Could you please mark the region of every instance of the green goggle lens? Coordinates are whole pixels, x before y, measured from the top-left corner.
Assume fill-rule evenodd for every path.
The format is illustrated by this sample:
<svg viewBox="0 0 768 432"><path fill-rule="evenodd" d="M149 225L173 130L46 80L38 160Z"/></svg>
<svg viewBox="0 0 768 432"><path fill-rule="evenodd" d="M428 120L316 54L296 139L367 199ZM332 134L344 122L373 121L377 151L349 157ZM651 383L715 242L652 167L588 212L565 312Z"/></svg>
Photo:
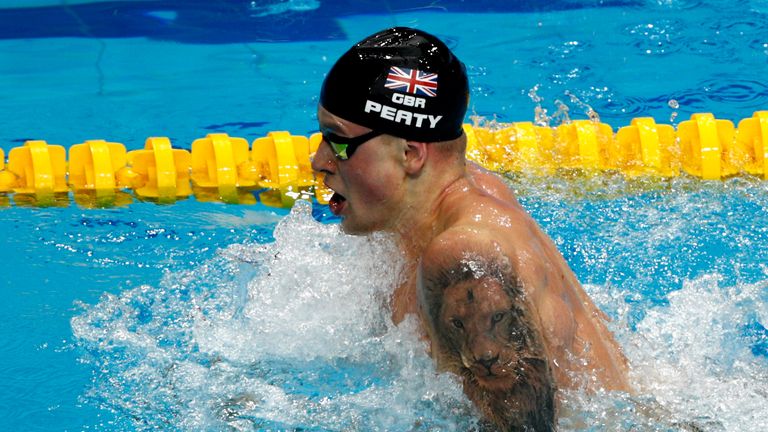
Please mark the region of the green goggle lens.
<svg viewBox="0 0 768 432"><path fill-rule="evenodd" d="M368 141L382 134L382 132L374 131L369 132L356 137L343 137L330 132L322 132L323 140L329 144L336 157L340 160L347 160L352 157L352 156L358 147Z"/></svg>

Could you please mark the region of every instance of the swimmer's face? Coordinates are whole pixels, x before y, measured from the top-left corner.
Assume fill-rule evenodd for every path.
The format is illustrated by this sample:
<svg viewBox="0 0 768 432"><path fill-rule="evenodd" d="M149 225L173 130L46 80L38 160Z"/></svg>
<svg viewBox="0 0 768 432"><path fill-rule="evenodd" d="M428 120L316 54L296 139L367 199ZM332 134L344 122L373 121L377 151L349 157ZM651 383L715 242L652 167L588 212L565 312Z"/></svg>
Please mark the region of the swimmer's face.
<svg viewBox="0 0 768 432"><path fill-rule="evenodd" d="M335 192L330 202L332 212L342 217L342 226L346 233L359 234L382 230L390 230L394 227L399 215L403 194L403 183L405 176L398 148L397 138L386 135L380 135L374 137L357 147L353 155L346 160L339 159L326 141L322 142L312 160L313 170L324 174L324 184ZM371 132L369 128L341 119L319 106L318 119L321 130L342 137L358 137Z"/></svg>

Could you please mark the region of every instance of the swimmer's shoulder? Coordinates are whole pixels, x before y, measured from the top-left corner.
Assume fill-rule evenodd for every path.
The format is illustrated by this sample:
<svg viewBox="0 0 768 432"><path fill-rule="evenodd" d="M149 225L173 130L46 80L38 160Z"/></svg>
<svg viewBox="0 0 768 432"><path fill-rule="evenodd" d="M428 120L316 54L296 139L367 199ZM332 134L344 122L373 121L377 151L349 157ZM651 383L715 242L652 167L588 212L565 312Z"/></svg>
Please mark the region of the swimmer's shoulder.
<svg viewBox="0 0 768 432"><path fill-rule="evenodd" d="M506 182L501 178L499 174L491 172L472 161L467 161L467 171L470 177L478 188L485 193L494 198L503 202L508 205L514 206L519 208L520 206L514 193Z"/></svg>
<svg viewBox="0 0 768 432"><path fill-rule="evenodd" d="M488 229L480 224L459 223L438 234L426 247L421 258L421 268L427 271L442 271L455 269L459 264L477 259L498 260L506 255L501 244L494 238L497 234L492 230Z"/></svg>

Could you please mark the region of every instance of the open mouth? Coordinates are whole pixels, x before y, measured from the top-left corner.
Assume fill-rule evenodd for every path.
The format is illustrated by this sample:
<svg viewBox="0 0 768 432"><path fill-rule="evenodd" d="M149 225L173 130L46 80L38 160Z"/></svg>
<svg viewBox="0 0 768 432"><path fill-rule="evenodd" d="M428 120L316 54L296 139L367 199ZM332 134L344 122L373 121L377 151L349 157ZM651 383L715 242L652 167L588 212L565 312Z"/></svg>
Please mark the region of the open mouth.
<svg viewBox="0 0 768 432"><path fill-rule="evenodd" d="M341 212L345 206L346 202L346 198L337 192L334 192L332 196L329 201L329 207L333 214L338 216Z"/></svg>

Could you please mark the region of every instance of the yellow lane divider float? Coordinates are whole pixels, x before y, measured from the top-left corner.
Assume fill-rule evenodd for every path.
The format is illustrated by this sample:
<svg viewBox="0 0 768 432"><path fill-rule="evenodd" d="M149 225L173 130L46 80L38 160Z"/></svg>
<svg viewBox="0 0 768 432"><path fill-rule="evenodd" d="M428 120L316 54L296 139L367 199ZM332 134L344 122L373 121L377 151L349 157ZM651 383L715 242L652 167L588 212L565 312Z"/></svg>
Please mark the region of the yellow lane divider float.
<svg viewBox="0 0 768 432"><path fill-rule="evenodd" d="M68 193L72 189L77 203L84 206L119 205L133 201L127 189L140 199L169 204L193 194L201 201L214 200L235 203L261 202L269 206L290 207L296 199L315 197L320 203L327 203L331 192L323 187L322 174L312 173L310 159L322 141L320 134L305 137L283 132L272 132L251 142L222 133L213 133L194 141L190 151L174 148L168 137L147 138L144 149L127 151L123 144L101 140L90 140L70 147L68 163L64 147L33 139L9 151L7 160L0 148L0 196L12 194L17 203L44 205L66 205ZM628 177L648 176L673 177L683 173L706 180L717 180L740 174L746 174L768 179L768 111L761 111L735 125L731 121L718 119L708 113L694 114L690 120L681 122L676 130L670 125L658 124L651 118L636 118L615 133L610 125L589 120L576 120L552 128L521 122L484 127L464 125L467 138L467 156L487 168L500 173L524 172L550 176L560 170L578 170L585 173L618 172Z"/></svg>
<svg viewBox="0 0 768 432"><path fill-rule="evenodd" d="M128 164L131 168L128 181L138 196L148 198L157 199L162 202L172 202L179 198L187 197L192 194L190 183L191 154L185 150L173 149L169 139L165 137L151 137L146 140L144 149L128 152L127 156Z"/></svg>

